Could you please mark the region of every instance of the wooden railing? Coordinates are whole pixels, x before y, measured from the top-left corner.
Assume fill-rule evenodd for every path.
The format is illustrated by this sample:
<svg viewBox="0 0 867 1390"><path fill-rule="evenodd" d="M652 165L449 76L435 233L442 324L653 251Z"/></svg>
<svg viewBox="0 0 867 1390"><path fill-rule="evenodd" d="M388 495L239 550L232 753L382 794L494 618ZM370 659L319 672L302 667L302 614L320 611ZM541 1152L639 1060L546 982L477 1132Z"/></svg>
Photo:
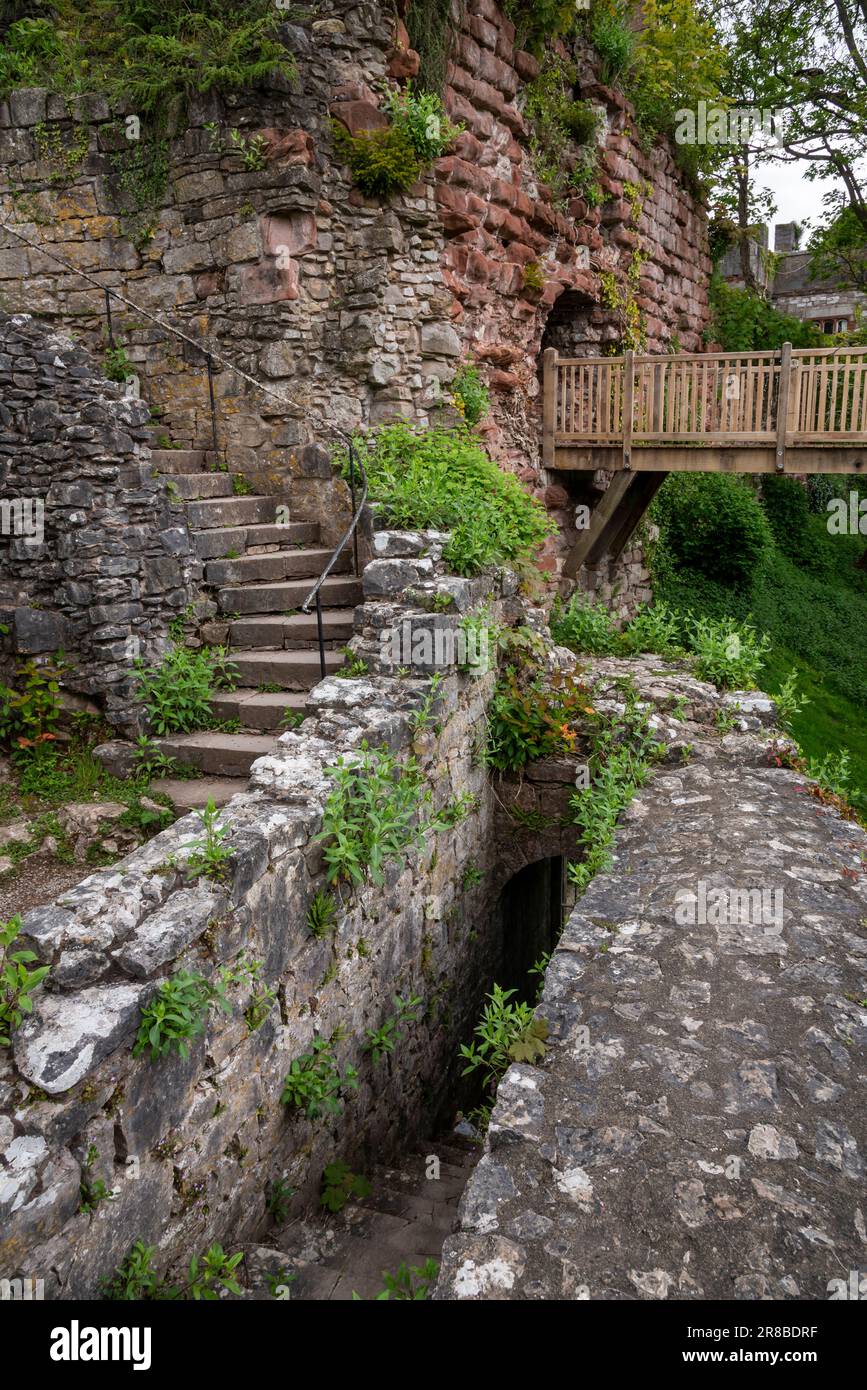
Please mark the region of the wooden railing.
<svg viewBox="0 0 867 1390"><path fill-rule="evenodd" d="M598 357L562 359L551 349L544 354L543 410L546 458L552 462L557 446L581 445L622 446L626 464L632 447L641 444L741 446L754 444L775 447L778 467L787 447L803 444L863 443L867 437L867 348L796 350L786 343L781 351L753 354L639 355L628 352L622 358Z"/></svg>

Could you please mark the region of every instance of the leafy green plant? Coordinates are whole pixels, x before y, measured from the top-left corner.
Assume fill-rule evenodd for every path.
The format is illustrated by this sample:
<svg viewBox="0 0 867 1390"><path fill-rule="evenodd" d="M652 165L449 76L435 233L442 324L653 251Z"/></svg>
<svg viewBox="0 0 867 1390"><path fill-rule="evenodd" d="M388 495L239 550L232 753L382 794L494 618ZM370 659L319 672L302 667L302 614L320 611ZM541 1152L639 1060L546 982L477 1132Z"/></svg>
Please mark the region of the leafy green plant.
<svg viewBox="0 0 867 1390"><path fill-rule="evenodd" d="M332 1213L339 1212L353 1198L362 1199L370 1195L372 1188L368 1179L351 1171L344 1160L334 1160L324 1168L322 1179L322 1190L319 1203Z"/></svg>
<svg viewBox="0 0 867 1390"><path fill-rule="evenodd" d="M133 664L137 675L136 696L144 703L148 718L156 733L162 735L174 732L188 732L209 727L214 719L210 701L214 688L234 689L238 676L237 670L222 647L194 649L175 644L158 666L148 666L140 659Z"/></svg>
<svg viewBox="0 0 867 1390"><path fill-rule="evenodd" d="M243 1259L243 1251L229 1256L218 1243L212 1244L202 1256L192 1256L189 1264L186 1283L179 1285L169 1283L153 1269L152 1262L157 1249L138 1239L120 1266L116 1267L113 1278L104 1278L100 1281L104 1300L113 1301L214 1301L220 1297L220 1289L238 1295L243 1292L238 1284L235 1272Z"/></svg>
<svg viewBox="0 0 867 1390"><path fill-rule="evenodd" d="M460 1056L466 1063L461 1075L467 1075L481 1069L485 1088L492 1091L513 1061L536 1064L545 1055L548 1026L545 1019L536 1019L532 1005L519 1001L512 1001L515 989L505 990L495 983L492 990L487 996L481 1018L474 1030L475 1041L460 1046Z"/></svg>
<svg viewBox="0 0 867 1390"><path fill-rule="evenodd" d="M211 1004L216 1001L225 1013L231 1012L231 1006L221 986L213 983L200 974L179 969L171 978L163 983L148 1004L142 1007L140 1024L133 1050L134 1057L148 1051L153 1062L176 1050L184 1060L189 1056L188 1042L203 1033Z"/></svg>
<svg viewBox="0 0 867 1390"><path fill-rule="evenodd" d="M798 674L794 670L789 673L781 684L779 690L773 697L775 703L780 724L784 729L790 731L792 722L810 702L808 697L798 692Z"/></svg>
<svg viewBox="0 0 867 1390"><path fill-rule="evenodd" d="M241 497L250 495L253 491L250 483L243 473L235 473L232 477L232 489L233 495Z"/></svg>
<svg viewBox="0 0 867 1390"><path fill-rule="evenodd" d="M384 1289L375 1296L375 1301L419 1301L426 1300L439 1272L439 1265L431 1257L421 1266L408 1266L402 1262L394 1274L383 1270ZM358 1299L358 1295L354 1293L353 1300Z"/></svg>
<svg viewBox="0 0 867 1390"><path fill-rule="evenodd" d="M380 1062L393 1053L397 1042L404 1037L402 1030L404 1025L416 1022L418 1017L417 1011L423 1002L420 996L412 996L406 999L395 994L394 1001L396 1012L385 1019L377 1029L366 1028L366 1040L363 1045L364 1050L370 1052L374 1065L378 1066Z"/></svg>
<svg viewBox="0 0 867 1390"><path fill-rule="evenodd" d="M461 876L461 887L463 891L467 891L471 888L476 886L482 882L484 876L475 863L470 863L465 866Z"/></svg>
<svg viewBox="0 0 867 1390"><path fill-rule="evenodd" d="M333 121L332 126L335 148L339 159L349 166L354 182L366 196L386 199L397 193L405 192L417 181L421 172L421 165L410 136L405 129L392 125L385 128L361 131L353 137L339 122Z"/></svg>
<svg viewBox="0 0 867 1390"><path fill-rule="evenodd" d="M620 649L627 654L650 652L665 656L674 656L683 653L679 618L664 602L660 601L651 605L642 605L631 620L619 635Z"/></svg>
<svg viewBox="0 0 867 1390"><path fill-rule="evenodd" d="M687 630L687 642L692 654L692 663L697 676L716 685L721 689L753 689L771 645L767 634L759 634L750 623L739 624L732 618L716 619L704 616L693 620Z"/></svg>
<svg viewBox="0 0 867 1390"><path fill-rule="evenodd" d="M229 829L219 823L220 812L210 797L205 808L193 811L203 827L203 835L180 846L180 850L192 850L183 863L184 871L191 877L203 876L218 881L225 879L234 851L224 843ZM168 861L173 864L178 861L173 854Z"/></svg>
<svg viewBox="0 0 867 1390"><path fill-rule="evenodd" d="M345 663L336 673L338 677L349 679L361 678L369 674L369 667L367 662L362 656L354 654L349 647L344 647L343 652Z"/></svg>
<svg viewBox="0 0 867 1390"><path fill-rule="evenodd" d="M333 930L337 913L337 904L332 894L322 889L316 889L307 911L306 925L311 935L317 938L324 938Z"/></svg>
<svg viewBox="0 0 867 1390"><path fill-rule="evenodd" d="M446 151L463 129L448 120L441 97L431 92L413 92L410 81L403 90L391 89L385 96L385 107L391 119L392 127L406 137L422 165L430 164Z"/></svg>
<svg viewBox="0 0 867 1390"><path fill-rule="evenodd" d="M720 581L748 587L756 569L772 547L773 538L766 515L754 491L748 482L728 474L676 473L669 476L652 505L651 517L660 527L660 546L669 552L676 565L704 573Z"/></svg>
<svg viewBox="0 0 867 1390"><path fill-rule="evenodd" d="M492 564L526 565L552 527L543 507L526 493L514 476L504 473L486 454L467 430L415 429L401 421L356 437L354 442L367 472L371 498L385 524L401 529L445 529L452 533L443 553L447 563L456 574L471 575ZM338 454L338 460L346 473L346 457Z"/></svg>
<svg viewBox="0 0 867 1390"><path fill-rule="evenodd" d="M283 1224L288 1217L291 1200L297 1189L287 1181L285 1175L269 1182L266 1197L266 1209L278 1225Z"/></svg>
<svg viewBox="0 0 867 1390"><path fill-rule="evenodd" d="M421 846L424 831L418 820L420 808L431 794L422 790L420 775L414 760L400 766L385 744L375 752L362 743L359 756L348 762L343 756L326 771L333 782L323 810L322 830L316 838L322 842L328 883L343 879L359 885L368 877L379 886L384 882L384 867L414 845Z"/></svg>
<svg viewBox="0 0 867 1390"><path fill-rule="evenodd" d="M97 1151L94 1145L90 1145L84 1163L80 1185L80 1198L79 1213L90 1214L103 1202L112 1200L115 1194L107 1187L104 1179L95 1179L91 1177L90 1171L97 1157Z"/></svg>
<svg viewBox="0 0 867 1390"><path fill-rule="evenodd" d="M103 1276L100 1281L103 1299L110 1301L151 1301L172 1297L172 1290L151 1266L157 1247L149 1246L139 1239L133 1245L124 1260L115 1270L112 1278Z"/></svg>
<svg viewBox="0 0 867 1390"><path fill-rule="evenodd" d="M534 293L540 293L545 289L546 278L543 270L538 262L530 261L524 265L522 273L522 281L524 289Z"/></svg>
<svg viewBox="0 0 867 1390"><path fill-rule="evenodd" d="M600 118L599 110L587 102L576 101L573 94L578 70L549 49L544 55L538 76L527 86L525 114L530 124L530 155L537 178L551 189L555 204L562 205L568 190L578 187L585 181L583 170L585 166L595 174L597 163L595 140ZM576 158L576 146L594 146L586 150L582 159Z"/></svg>
<svg viewBox="0 0 867 1390"><path fill-rule="evenodd" d="M618 645L618 635L608 610L602 602L593 603L582 593L576 592L565 605L559 595L555 597L550 622L551 635L557 644L567 646L573 651L598 655L609 655L616 652Z"/></svg>
<svg viewBox="0 0 867 1390"><path fill-rule="evenodd" d="M33 971L29 967L37 958L35 953L27 949L10 950L21 931L22 921L18 914L0 924L0 1046L11 1046L11 1033L20 1025L24 1016L30 1014L33 1008L33 993L50 972L50 966L39 966Z"/></svg>
<svg viewBox="0 0 867 1390"><path fill-rule="evenodd" d="M454 404L468 426L472 427L487 415L490 407L490 398L488 390L482 381L478 367L465 362L457 371L450 385L450 393Z"/></svg>
<svg viewBox="0 0 867 1390"><path fill-rule="evenodd" d="M333 1051L333 1042L319 1036L313 1039L311 1050L293 1061L285 1078L281 1098L283 1104L304 1110L309 1118L314 1119L324 1113L336 1115L343 1111L343 1094L355 1092L358 1088L357 1070L348 1064L341 1075Z"/></svg>
<svg viewBox="0 0 867 1390"><path fill-rule="evenodd" d="M500 770L516 770L537 759L562 755L575 750L577 736L593 712L587 689L573 676L555 672L548 682L540 673L531 671L529 678L520 675L514 667L508 667L498 682L488 710L487 740L482 756L486 764Z"/></svg>
<svg viewBox="0 0 867 1390"><path fill-rule="evenodd" d="M60 680L64 663L59 653L53 663L39 666L32 659L17 667L18 689L0 685L0 740L14 742L25 748L53 740L55 729L60 717Z"/></svg>
<svg viewBox="0 0 867 1390"><path fill-rule="evenodd" d="M103 368L105 376L111 381L122 383L134 375L134 367L128 357L124 347L117 345L106 349L103 358Z"/></svg>

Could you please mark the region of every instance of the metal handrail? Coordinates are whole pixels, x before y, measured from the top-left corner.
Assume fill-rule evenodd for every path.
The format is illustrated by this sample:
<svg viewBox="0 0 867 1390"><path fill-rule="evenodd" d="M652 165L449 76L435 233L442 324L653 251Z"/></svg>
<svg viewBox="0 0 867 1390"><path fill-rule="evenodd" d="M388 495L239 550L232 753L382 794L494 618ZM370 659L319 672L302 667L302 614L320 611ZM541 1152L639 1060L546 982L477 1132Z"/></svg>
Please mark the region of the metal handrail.
<svg viewBox="0 0 867 1390"><path fill-rule="evenodd" d="M217 452L217 416L213 385L212 364L216 361L264 394L271 396L290 408L306 412L308 407L252 376L207 343L203 344L115 290L108 288L52 250L34 241L16 228L0 220L0 230L6 232L80 277L104 294L110 346L114 345L111 304L113 298L188 344L205 357L207 369L213 445ZM301 607L301 611L307 613L312 602L316 602L317 628L321 676L325 678L326 668L320 593L323 582L330 574L349 539L353 539L354 571L357 577L359 570L357 528L368 494L368 479L361 459L356 457L352 436L345 431L323 420L317 420L316 429L340 439L348 450L350 493L353 514L348 528L333 552L328 564ZM363 488L360 502L356 505L355 472L356 462L360 471Z"/></svg>

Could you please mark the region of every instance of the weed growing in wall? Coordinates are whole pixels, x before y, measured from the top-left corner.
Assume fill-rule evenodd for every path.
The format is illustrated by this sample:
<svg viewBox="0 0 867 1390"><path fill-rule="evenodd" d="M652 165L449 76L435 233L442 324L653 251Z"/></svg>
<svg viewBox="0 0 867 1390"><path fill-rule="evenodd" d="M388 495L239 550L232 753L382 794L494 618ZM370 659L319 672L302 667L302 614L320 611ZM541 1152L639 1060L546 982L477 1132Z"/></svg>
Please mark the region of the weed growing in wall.
<svg viewBox="0 0 867 1390"><path fill-rule="evenodd" d="M478 367L465 362L458 370L451 382L450 391L452 401L468 427L472 427L487 415L490 405L489 393L483 382Z"/></svg>
<svg viewBox="0 0 867 1390"><path fill-rule="evenodd" d="M421 165L409 135L405 130L394 126L361 132L353 137L339 122L333 121L332 127L335 149L340 160L349 166L353 181L366 196L385 200L410 188L420 176Z"/></svg>
<svg viewBox="0 0 867 1390"><path fill-rule="evenodd" d="M176 643L158 666L148 666L140 659L133 664L137 674L136 695L143 703L153 730L160 735L176 732L189 732L210 727L214 721L210 700L215 688L233 689L237 681L237 670L222 647L191 649Z"/></svg>
<svg viewBox="0 0 867 1390"><path fill-rule="evenodd" d="M322 1189L319 1204L332 1213L340 1212L351 1199L362 1199L370 1195L372 1188L368 1179L351 1171L348 1165L342 1160L335 1160L324 1168L322 1178Z"/></svg>
<svg viewBox="0 0 867 1390"><path fill-rule="evenodd" d="M101 1279L102 1297L108 1301L215 1301L228 1292L239 1297L243 1292L237 1281L236 1271L244 1257L243 1251L230 1255L216 1242L201 1255L194 1255L190 1261L185 1282L173 1285L153 1269L156 1247L148 1246L139 1238L134 1244L122 1263L116 1268L112 1277Z"/></svg>
<svg viewBox="0 0 867 1390"><path fill-rule="evenodd" d="M451 123L447 116L441 98L434 93L426 92L414 94L410 82L402 91L391 89L385 96L385 107L392 121L392 127L406 136L421 164L426 166L442 156L465 127Z"/></svg>
<svg viewBox="0 0 867 1390"><path fill-rule="evenodd" d="M505 990L496 984L487 996L481 1018L474 1030L474 1041L460 1046L460 1056L466 1062L461 1075L468 1075L481 1070L484 1088L493 1095L498 1082L513 1062L537 1063L545 1055L548 1026L546 1021L535 1017L533 1006L513 998L515 989Z"/></svg>
<svg viewBox="0 0 867 1390"><path fill-rule="evenodd" d="M323 1114L338 1115L342 1112L345 1096L358 1090L357 1071L349 1064L341 1075L333 1050L333 1042L321 1037L315 1037L310 1050L294 1060L284 1080L281 1102L290 1107L304 1110L310 1120Z"/></svg>
<svg viewBox="0 0 867 1390"><path fill-rule="evenodd" d="M424 790L417 765L411 760L401 765L385 745L374 751L362 743L359 757L351 762L341 758L336 765L325 770L333 782L323 813L322 830L317 837L322 843L328 881L345 880L356 886L369 878L380 886L384 881L384 867L413 846L421 846L425 830L418 817L422 806L430 797L430 792Z"/></svg>
<svg viewBox="0 0 867 1390"><path fill-rule="evenodd" d="M184 1059L189 1055L189 1042L204 1032L210 1005L216 1002L225 1013L232 1012L223 982L213 983L200 974L181 969L161 985L149 1003L142 1008L139 1028L133 1050L134 1057L148 1052L151 1061L155 1061L175 1051Z"/></svg>
<svg viewBox="0 0 867 1390"><path fill-rule="evenodd" d="M51 967L38 965L36 969L29 968L38 959L33 951L25 949L11 949L20 933L22 924L20 916L14 916L5 922L0 923L0 1046L11 1046L11 1035L25 1016L31 1013L33 1008L33 993L49 973Z"/></svg>

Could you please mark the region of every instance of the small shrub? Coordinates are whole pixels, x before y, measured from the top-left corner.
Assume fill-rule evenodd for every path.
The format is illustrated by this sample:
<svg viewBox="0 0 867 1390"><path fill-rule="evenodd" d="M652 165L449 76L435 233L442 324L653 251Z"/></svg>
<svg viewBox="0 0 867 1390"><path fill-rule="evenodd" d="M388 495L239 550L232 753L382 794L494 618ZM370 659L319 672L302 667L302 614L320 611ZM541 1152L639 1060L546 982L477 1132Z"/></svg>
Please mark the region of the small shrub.
<svg viewBox="0 0 867 1390"><path fill-rule="evenodd" d="M452 381L450 389L453 402L467 425L471 428L487 415L490 404L489 392L482 382L478 367L465 363L459 369Z"/></svg>
<svg viewBox="0 0 867 1390"><path fill-rule="evenodd" d="M550 630L555 643L569 647L573 652L599 655L610 655L618 650L618 634L614 626L609 612L602 602L594 603L581 593L576 591L565 606L558 595L555 599L551 613Z"/></svg>
<svg viewBox="0 0 867 1390"><path fill-rule="evenodd" d="M415 429L402 421L356 437L355 445L367 471L371 501L375 502L385 524L401 529L443 529L452 532L443 557L455 573L470 576L493 564L525 565L553 527L542 506L525 492L516 478L503 472L465 430Z"/></svg>
<svg viewBox="0 0 867 1390"><path fill-rule="evenodd" d="M659 547L668 551L674 563L683 569L696 570L716 580L749 588L759 565L772 548L773 538L767 518L751 486L740 479L726 474L679 473L670 475L654 502L650 513L661 529Z"/></svg>
<svg viewBox="0 0 867 1390"><path fill-rule="evenodd" d="M342 1093L358 1091L357 1071L349 1064L341 1075L334 1056L332 1042L317 1036L312 1042L311 1050L293 1061L285 1078L281 1098L283 1104L304 1110L309 1118L314 1119L325 1113L337 1115L343 1110Z"/></svg>
<svg viewBox="0 0 867 1390"><path fill-rule="evenodd" d="M560 755L573 751L579 729L592 712L587 689L572 676L555 673L548 684L541 675L532 675L529 680L521 680L513 667L509 668L497 685L488 712L488 733L483 758L488 765L502 771L517 770L536 759Z"/></svg>
<svg viewBox="0 0 867 1390"><path fill-rule="evenodd" d="M332 125L336 150L339 158L349 166L354 182L366 196L385 199L409 189L420 177L421 166L413 144L406 130L396 126L360 132L354 137L336 120Z"/></svg>
<svg viewBox="0 0 867 1390"><path fill-rule="evenodd" d="M544 272L538 262L532 261L524 265L522 273L522 281L524 289L534 293L540 293L544 290L546 281Z"/></svg>
<svg viewBox="0 0 867 1390"><path fill-rule="evenodd" d="M230 1012L231 1008L223 989L199 974L179 969L171 978L163 983L149 1003L142 1008L139 1029L133 1049L134 1057L148 1051L152 1062L176 1050L184 1060L189 1056L188 1042L204 1031L211 1002L217 1001L224 1012Z"/></svg>
<svg viewBox="0 0 867 1390"><path fill-rule="evenodd" d="M590 22L590 38L601 59L600 76L603 83L610 87L615 86L629 69L634 59L636 38L628 22L628 15L625 9L611 9L599 7L593 10Z"/></svg>
<svg viewBox="0 0 867 1390"><path fill-rule="evenodd" d="M20 1025L24 1016L31 1013L33 1008L32 994L50 972L50 966L39 966L33 971L29 967L38 958L31 950L10 950L19 934L22 924L20 916L16 915L0 925L0 1046L11 1046L11 1033Z"/></svg>
<svg viewBox="0 0 867 1390"><path fill-rule="evenodd" d="M548 1026L544 1019L536 1019L532 1005L519 1001L509 1002L516 990L504 990L495 983L473 1034L479 1040L460 1047L460 1056L468 1064L463 1068L462 1075L467 1075L481 1069L485 1088L492 1091L513 1061L536 1063L545 1055Z"/></svg>
<svg viewBox="0 0 867 1390"><path fill-rule="evenodd" d="M377 752L363 745L357 761L347 762L341 757L335 766L325 769L333 784L323 811L323 829L316 838L323 842L327 878L330 883L342 878L354 884L363 883L367 877L380 886L384 881L384 867L410 847L422 844L423 830L418 819L420 808L430 793L423 793L416 763L411 761L401 766L384 744Z"/></svg>
<svg viewBox="0 0 867 1390"><path fill-rule="evenodd" d="M682 653L679 618L665 603L659 601L650 606L643 605L619 635L620 649L628 655L650 652L665 656L673 656Z"/></svg>
<svg viewBox="0 0 867 1390"><path fill-rule="evenodd" d="M54 738L54 730L61 715L60 694L60 679L63 663L57 656L53 664L39 666L33 661L28 661L17 669L18 686L14 689L0 684L0 739L25 747Z"/></svg>
<svg viewBox="0 0 867 1390"><path fill-rule="evenodd" d="M464 128L452 124L446 115L441 98L431 92L413 93L409 82L403 91L391 90L386 94L385 105L392 122L392 128L406 136L420 162L424 165L430 164L444 153Z"/></svg>
<svg viewBox="0 0 867 1390"><path fill-rule="evenodd" d="M125 349L121 346L115 346L106 349L103 359L103 370L107 379L121 384L134 375L134 368L128 357Z"/></svg>
<svg viewBox="0 0 867 1390"><path fill-rule="evenodd" d="M325 1167L322 1177L322 1190L319 1203L332 1213L339 1212L353 1198L362 1199L370 1195L372 1188L368 1179L352 1172L344 1160L336 1160Z"/></svg>
<svg viewBox="0 0 867 1390"><path fill-rule="evenodd" d="M687 630L687 643L693 655L693 668L700 679L710 681L721 689L748 689L755 688L757 678L772 644L766 634L759 634L750 623L739 624L732 618L715 619L705 616L691 621Z"/></svg>
<svg viewBox="0 0 867 1390"><path fill-rule="evenodd" d="M333 930L337 911L337 904L332 894L319 888L315 893L308 909L306 921L308 929L313 936L320 939L325 937Z"/></svg>
<svg viewBox="0 0 867 1390"><path fill-rule="evenodd" d="M141 659L133 664L137 675L136 696L144 703L148 718L155 732L160 735L176 732L186 733L210 727L214 719L210 701L214 688L232 689L237 681L237 670L222 647L194 650L175 644L159 665L147 667Z"/></svg>
<svg viewBox="0 0 867 1390"><path fill-rule="evenodd" d="M439 1272L439 1265L431 1257L421 1266L408 1266L402 1262L394 1274L383 1270L384 1289L375 1296L375 1301L426 1301ZM356 1300L360 1297L354 1293L352 1298Z"/></svg>
<svg viewBox="0 0 867 1390"><path fill-rule="evenodd" d="M810 518L810 499L805 488L793 478L773 475L764 475L761 484L761 502L778 548L798 565L809 569L812 553Z"/></svg>

